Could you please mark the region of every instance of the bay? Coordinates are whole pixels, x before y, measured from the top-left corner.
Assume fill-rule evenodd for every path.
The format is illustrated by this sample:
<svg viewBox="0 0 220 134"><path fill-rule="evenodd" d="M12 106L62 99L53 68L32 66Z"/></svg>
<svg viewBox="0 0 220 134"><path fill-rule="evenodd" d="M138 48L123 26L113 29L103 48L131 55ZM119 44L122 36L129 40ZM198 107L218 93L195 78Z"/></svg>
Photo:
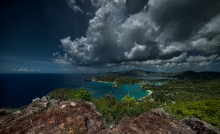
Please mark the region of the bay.
<svg viewBox="0 0 220 134"><path fill-rule="evenodd" d="M2 107L6 107L17 108L28 104L31 103L32 99L39 97L45 96L46 95L51 91L53 90L62 88L71 89L75 90L81 87L85 88L93 93L93 97L97 98L101 98L102 97L106 94L112 94L118 99L120 99L127 94L129 94L134 97L136 98L140 98L145 96L149 93L140 89L140 85L139 84L129 85L123 85L117 88L112 88L113 84L113 83L88 82L84 82L84 78L88 77L93 75L77 74L0 74L0 108Z"/></svg>

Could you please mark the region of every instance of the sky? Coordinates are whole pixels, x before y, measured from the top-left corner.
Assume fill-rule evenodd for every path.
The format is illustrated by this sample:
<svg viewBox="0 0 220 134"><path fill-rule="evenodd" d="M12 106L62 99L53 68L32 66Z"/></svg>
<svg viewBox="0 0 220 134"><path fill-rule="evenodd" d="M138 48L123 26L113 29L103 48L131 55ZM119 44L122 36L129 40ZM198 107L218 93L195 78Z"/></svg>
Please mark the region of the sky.
<svg viewBox="0 0 220 134"><path fill-rule="evenodd" d="M1 2L0 13L0 73L91 73L137 69L141 69L151 71L156 71L173 72L190 70L199 71L220 71L220 0L214 0L210 1L204 0L186 0L182 1L170 0L39 0L35 1L25 0L13 0Z"/></svg>

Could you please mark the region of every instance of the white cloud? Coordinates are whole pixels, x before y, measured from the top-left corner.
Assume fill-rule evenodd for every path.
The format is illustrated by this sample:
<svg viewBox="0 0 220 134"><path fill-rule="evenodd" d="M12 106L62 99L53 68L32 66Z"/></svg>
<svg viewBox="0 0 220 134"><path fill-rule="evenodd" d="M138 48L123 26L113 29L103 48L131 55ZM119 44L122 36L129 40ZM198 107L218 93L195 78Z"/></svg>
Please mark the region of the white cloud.
<svg viewBox="0 0 220 134"><path fill-rule="evenodd" d="M210 40L206 39L208 38L198 38L197 40L193 40L192 42L192 46L191 48L198 51L202 53L213 54L218 54L220 50L220 35L215 36L212 40Z"/></svg>
<svg viewBox="0 0 220 134"><path fill-rule="evenodd" d="M188 6L193 6L200 11L205 13L209 11L201 9L209 5L203 5L204 7L200 8L194 5L195 3L188 1L181 1L159 0L155 2L155 0L149 0L149 8L145 9L142 7L137 11L130 13L127 8L133 9L132 5L127 6L125 0L91 0L92 5L97 7L98 9L95 14L94 18L89 21L89 26L86 33L86 36L72 40L68 37L61 39L62 47L64 51L64 56L53 54L58 56L58 59L53 61L64 65L65 63L83 66L118 66L129 67L142 65L143 66L150 66L160 68L173 68L194 66L193 62L201 63L201 65L205 65L205 61L211 60L216 58L215 55L219 55L220 47L220 35L216 34L209 37L208 33L213 32L217 33L219 28L220 16L210 12L209 20L200 16L197 16L197 13L188 14L186 10ZM69 3L75 6L77 2L74 0L69 0ZM192 16L197 17L201 20L206 19L206 20L200 22L196 19L192 18ZM197 1L195 2L199 4L201 2ZM170 5L163 6L168 3Z"/></svg>
<svg viewBox="0 0 220 134"><path fill-rule="evenodd" d="M93 6L98 7L99 7L105 4L105 2L106 4L108 0L90 0Z"/></svg>
<svg viewBox="0 0 220 134"><path fill-rule="evenodd" d="M186 52L178 56L174 57L172 59L166 60L169 62L181 62L187 58L187 53ZM165 60L165 62L166 62L166 61Z"/></svg>
<svg viewBox="0 0 220 134"><path fill-rule="evenodd" d="M217 59L218 55L212 55L208 57L203 56L199 55L197 56L190 56L185 60L188 62L192 63L196 63L208 61L212 61L216 59Z"/></svg>
<svg viewBox="0 0 220 134"><path fill-rule="evenodd" d="M186 51L187 48L185 44L181 42L172 42L174 43L166 44L166 46L163 45L165 44L160 44L161 55L162 54L168 54L179 51Z"/></svg>
<svg viewBox="0 0 220 134"><path fill-rule="evenodd" d="M70 65L71 64L68 60L66 55L62 56L64 57L58 56L57 58L53 59L52 59L54 63L61 65ZM70 58L69 60L71 60Z"/></svg>
<svg viewBox="0 0 220 134"><path fill-rule="evenodd" d="M119 62L125 60L131 60L134 58L139 58L148 59L150 55L158 55L158 49L157 45L153 43L154 40L153 35L156 39L156 35L154 35L158 29L150 19L145 11L127 17L127 11L125 1L120 0L118 1L109 1L102 5L97 11L94 18L89 21L89 26L87 32L86 37L82 37L73 41L68 37L64 39L61 39L62 47L63 45L64 51L68 57L72 58L72 62L81 65L101 64ZM142 45L135 45L134 47L134 42ZM143 55L139 54L140 51Z"/></svg>
<svg viewBox="0 0 220 134"><path fill-rule="evenodd" d="M23 67L25 68L17 68L19 69L13 68L12 71L15 72L21 72L30 73L33 72L31 73L36 72L40 72L42 70L40 69L35 69L27 68Z"/></svg>
<svg viewBox="0 0 220 134"><path fill-rule="evenodd" d="M124 54L127 59L133 59L137 57L142 57L144 54L146 47L147 46L140 45L135 42L134 45L134 46L131 50L130 52L125 52Z"/></svg>
<svg viewBox="0 0 220 134"><path fill-rule="evenodd" d="M220 15L218 15L212 19L211 20L211 21L206 24L199 32L200 34L213 33L220 32Z"/></svg>
<svg viewBox="0 0 220 134"><path fill-rule="evenodd" d="M83 13L82 9L78 6L76 0L67 0L67 3L70 8L75 12L78 12Z"/></svg>

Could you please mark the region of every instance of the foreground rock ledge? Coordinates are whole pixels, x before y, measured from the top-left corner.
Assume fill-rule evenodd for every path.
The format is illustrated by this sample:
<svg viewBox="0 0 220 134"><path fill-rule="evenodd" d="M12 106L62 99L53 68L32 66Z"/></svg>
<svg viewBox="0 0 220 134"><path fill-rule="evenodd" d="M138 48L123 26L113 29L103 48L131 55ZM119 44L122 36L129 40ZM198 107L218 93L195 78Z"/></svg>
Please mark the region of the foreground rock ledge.
<svg viewBox="0 0 220 134"><path fill-rule="evenodd" d="M90 133L96 133L104 128L104 123L101 114L96 111L95 107L92 103L88 102L61 102L53 108L47 108L50 102L51 101L45 101L39 100L33 102L24 110L19 112L15 112L0 118L0 133L9 134L16 133L14 134L27 133L31 134L36 133L41 133L45 134L52 133L50 134L59 133L57 134L64 133L73 133L77 134Z"/></svg>
<svg viewBox="0 0 220 134"><path fill-rule="evenodd" d="M113 126L105 130L102 130L101 133L103 134L107 133L112 134L118 133L123 134L167 134L195 134L195 132L191 130L191 128L175 118L169 115L162 109L154 109L147 113L142 114L136 117L121 120L118 125Z"/></svg>
<svg viewBox="0 0 220 134"><path fill-rule="evenodd" d="M109 128L104 128L104 120L99 112L95 111L95 106L89 102L70 102L68 101L62 102L55 100L51 100L47 97L43 97L42 99L34 99L32 103L26 108L22 110L13 112L5 112L6 115L0 116L0 133L6 134L11 133L15 134L26 133L32 134L33 133L43 133L48 134L65 133L82 134L86 133L91 134L140 134L188 134L203 133L203 134L211 132L213 134L217 134L220 132L216 130L211 131L213 127L203 128L208 125L205 125L201 128L192 124L195 119L191 121L192 120L187 119L183 121L178 120L172 116L168 115L163 109L154 109L147 113L142 114L136 117L129 118L121 120L118 125L114 125Z"/></svg>

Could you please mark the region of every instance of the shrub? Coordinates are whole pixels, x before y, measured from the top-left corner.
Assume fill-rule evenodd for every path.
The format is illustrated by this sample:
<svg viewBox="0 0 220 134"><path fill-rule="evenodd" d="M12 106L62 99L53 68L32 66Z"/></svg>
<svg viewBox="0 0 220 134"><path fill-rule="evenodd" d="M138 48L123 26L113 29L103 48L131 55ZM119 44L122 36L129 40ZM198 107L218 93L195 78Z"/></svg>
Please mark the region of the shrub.
<svg viewBox="0 0 220 134"><path fill-rule="evenodd" d="M220 127L220 107L219 102L220 104L220 99L208 99L210 100L195 101L182 103L172 104L171 105L170 109L167 109L167 110L175 115L180 118L187 117L195 117L205 121L212 124L213 125Z"/></svg>
<svg viewBox="0 0 220 134"><path fill-rule="evenodd" d="M85 101L91 101L92 97L92 96L91 92L85 89L81 88L77 90L65 89L58 89L50 92L48 95L49 96L54 99L57 99L65 101L69 100L72 101L80 100Z"/></svg>
<svg viewBox="0 0 220 134"><path fill-rule="evenodd" d="M80 100L87 101L91 101L92 97L92 96L91 92L82 88L81 88L75 91L75 99Z"/></svg>
<svg viewBox="0 0 220 134"><path fill-rule="evenodd" d="M66 101L66 100L73 101L79 100L88 101L92 101L95 105L97 110L101 113L105 120L107 124L107 126L116 123L120 120L125 117L128 117L138 115L149 110L149 109L157 107L156 102L149 102L147 98L140 100L138 100L133 97L129 95L124 96L121 100L116 100L114 96L109 94L105 95L103 98L97 99L92 98L91 92L82 88L81 88L77 90L59 89L53 91L48 94L51 98L58 99Z"/></svg>
<svg viewBox="0 0 220 134"><path fill-rule="evenodd" d="M50 98L54 99L61 100L65 101L73 99L75 95L74 96L75 92L74 90L64 89L55 89L57 90L52 90L54 91L49 92L48 96L50 96Z"/></svg>
<svg viewBox="0 0 220 134"><path fill-rule="evenodd" d="M121 100L115 100L114 96L112 95L104 95L106 96L100 99L93 99L93 103L96 105L96 109L101 113L105 120L107 124L107 126L111 125L112 123L116 123L123 118L133 116L138 115L149 110L149 109L157 107L156 102L149 102L148 99L146 99L138 100L133 97L129 95L125 95Z"/></svg>

